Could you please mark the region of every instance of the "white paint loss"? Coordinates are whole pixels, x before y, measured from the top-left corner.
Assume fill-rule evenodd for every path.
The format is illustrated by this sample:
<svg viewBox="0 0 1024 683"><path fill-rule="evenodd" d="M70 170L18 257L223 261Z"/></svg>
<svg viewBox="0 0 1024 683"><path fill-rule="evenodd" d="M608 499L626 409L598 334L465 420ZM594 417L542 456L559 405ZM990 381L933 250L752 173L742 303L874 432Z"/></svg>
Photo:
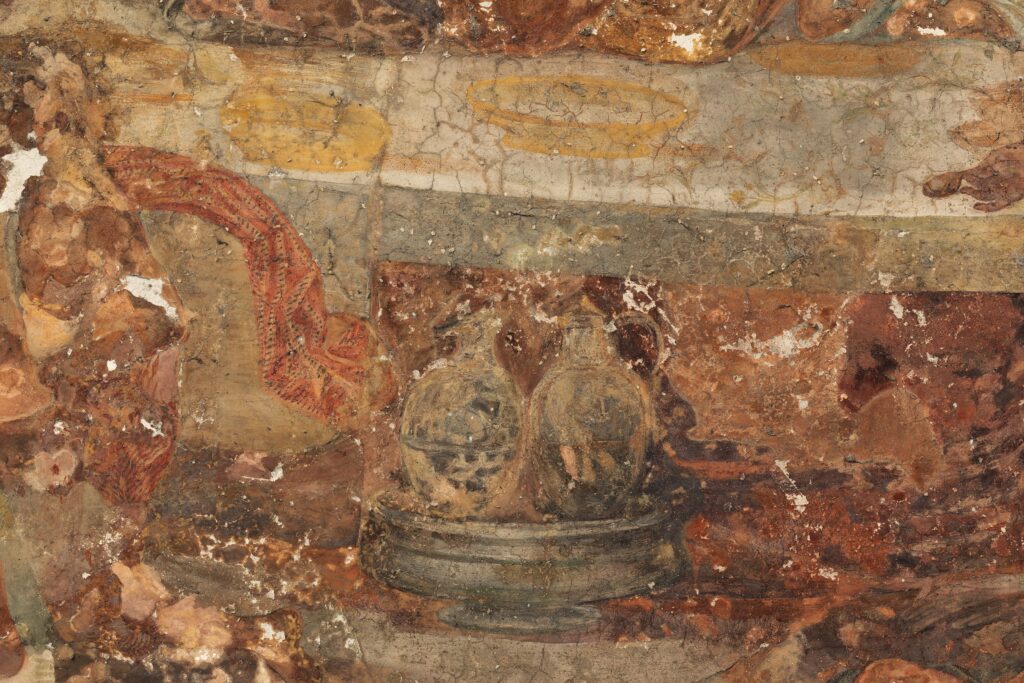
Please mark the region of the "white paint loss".
<svg viewBox="0 0 1024 683"><path fill-rule="evenodd" d="M820 341L823 331L820 327L810 327L805 322L795 327L786 330L780 334L766 340L760 340L756 333L734 343L720 345L721 349L727 351L738 351L755 360L767 356L774 356L782 358L788 358L804 350L815 347ZM808 329L812 330L810 334L805 334Z"/></svg>
<svg viewBox="0 0 1024 683"><path fill-rule="evenodd" d="M789 473L788 468L788 460L775 460L775 465L780 469L788 484L794 490L785 494L787 499L793 506L798 514L804 513L809 503L807 497L799 491L795 482Z"/></svg>
<svg viewBox="0 0 1024 683"><path fill-rule="evenodd" d="M902 320L904 316L905 310L901 303L896 296L892 296L890 301L889 308L892 313L898 320Z"/></svg>
<svg viewBox="0 0 1024 683"><path fill-rule="evenodd" d="M144 429L145 429L155 438L165 436L164 432L162 430L162 422L158 421L149 421L144 418L140 418L140 422Z"/></svg>
<svg viewBox="0 0 1024 683"><path fill-rule="evenodd" d="M691 34L672 34L669 39L673 46L686 52L691 55L697 55L704 49L705 36L699 33L693 33Z"/></svg>
<svg viewBox="0 0 1024 683"><path fill-rule="evenodd" d="M24 190L25 185L30 178L42 175L42 171L48 159L36 149L32 148L16 150L2 157L3 161L10 165L10 170L5 173L6 179L6 184L0 198L0 213L7 212L15 210Z"/></svg>
<svg viewBox="0 0 1024 683"><path fill-rule="evenodd" d="M164 280L154 278L145 278L132 275L123 277L122 284L124 289L133 295L164 310L168 318L178 322L179 316L177 309L163 297Z"/></svg>

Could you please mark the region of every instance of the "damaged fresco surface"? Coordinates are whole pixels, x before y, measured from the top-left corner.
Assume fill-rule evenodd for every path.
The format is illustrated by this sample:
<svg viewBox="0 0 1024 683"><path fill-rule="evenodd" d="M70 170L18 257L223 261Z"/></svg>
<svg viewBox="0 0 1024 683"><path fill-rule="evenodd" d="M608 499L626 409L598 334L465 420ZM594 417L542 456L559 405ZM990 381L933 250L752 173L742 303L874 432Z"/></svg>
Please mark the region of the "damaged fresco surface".
<svg viewBox="0 0 1024 683"><path fill-rule="evenodd" d="M1013 0L0 0L0 681L620 681L1022 683L1024 670L1024 6Z"/></svg>

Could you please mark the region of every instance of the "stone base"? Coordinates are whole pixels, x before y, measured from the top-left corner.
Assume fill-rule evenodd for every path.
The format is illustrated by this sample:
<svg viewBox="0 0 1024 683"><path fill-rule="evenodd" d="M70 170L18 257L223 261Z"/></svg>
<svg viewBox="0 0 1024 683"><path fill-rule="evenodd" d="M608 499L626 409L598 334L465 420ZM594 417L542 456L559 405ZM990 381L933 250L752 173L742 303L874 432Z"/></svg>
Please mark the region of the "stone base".
<svg viewBox="0 0 1024 683"><path fill-rule="evenodd" d="M677 534L667 513L659 511L632 518L539 524L444 520L397 509L380 503L371 510L361 535L361 560L366 571L384 583L415 594L461 600L464 604L444 610L439 616L445 622L456 627L511 633L539 633L581 629L592 623L597 611L579 604L642 593L676 580L682 571L683 553L673 538Z"/></svg>
<svg viewBox="0 0 1024 683"><path fill-rule="evenodd" d="M600 610L590 606L579 606L548 608L512 608L490 607L484 604L468 602L458 604L445 608L438 613L438 617L446 623L457 628L515 635L527 635L539 633L578 631L585 630L596 624L600 617Z"/></svg>

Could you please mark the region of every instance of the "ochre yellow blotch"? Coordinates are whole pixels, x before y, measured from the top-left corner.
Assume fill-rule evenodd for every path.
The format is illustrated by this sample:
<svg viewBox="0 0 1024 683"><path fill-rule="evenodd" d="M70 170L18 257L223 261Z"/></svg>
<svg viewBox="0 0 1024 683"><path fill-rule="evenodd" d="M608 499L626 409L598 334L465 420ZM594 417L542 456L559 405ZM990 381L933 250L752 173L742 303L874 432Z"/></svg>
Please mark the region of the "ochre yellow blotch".
<svg viewBox="0 0 1024 683"><path fill-rule="evenodd" d="M354 103L346 103L329 96L305 92L277 92L270 88L253 91L243 88L225 104L221 111L221 120L230 137L248 160L287 169L328 172L366 171L370 170L390 136L390 128L380 113L370 107Z"/></svg>
<svg viewBox="0 0 1024 683"><path fill-rule="evenodd" d="M645 87L613 80L569 75L549 77L511 77L474 82L468 89L467 95L470 106L481 120L507 130L501 144L507 147L545 154L560 154L592 158L633 158L650 156L661 138L684 123L693 113L681 99Z"/></svg>

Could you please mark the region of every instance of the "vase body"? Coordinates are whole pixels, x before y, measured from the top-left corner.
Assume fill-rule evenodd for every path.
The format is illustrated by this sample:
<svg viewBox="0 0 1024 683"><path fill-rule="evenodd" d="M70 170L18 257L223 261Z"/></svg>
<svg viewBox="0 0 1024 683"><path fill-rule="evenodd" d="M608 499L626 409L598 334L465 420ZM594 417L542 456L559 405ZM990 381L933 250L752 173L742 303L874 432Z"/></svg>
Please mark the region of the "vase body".
<svg viewBox="0 0 1024 683"><path fill-rule="evenodd" d="M602 318L599 314L583 313L572 316L565 329L562 356L539 383L533 394L530 410L530 450L543 494L542 509L566 519L603 519L617 514L638 487L654 424L648 388L640 377L628 369L609 349L609 340L602 327Z"/></svg>
<svg viewBox="0 0 1024 683"><path fill-rule="evenodd" d="M428 371L412 388L404 406L399 436L404 471L413 489L434 512L446 518L478 518L494 499L507 475L516 452L522 421L521 399L511 379L498 363L494 353L494 335L497 320L473 316L456 329L459 347L452 361Z"/></svg>

